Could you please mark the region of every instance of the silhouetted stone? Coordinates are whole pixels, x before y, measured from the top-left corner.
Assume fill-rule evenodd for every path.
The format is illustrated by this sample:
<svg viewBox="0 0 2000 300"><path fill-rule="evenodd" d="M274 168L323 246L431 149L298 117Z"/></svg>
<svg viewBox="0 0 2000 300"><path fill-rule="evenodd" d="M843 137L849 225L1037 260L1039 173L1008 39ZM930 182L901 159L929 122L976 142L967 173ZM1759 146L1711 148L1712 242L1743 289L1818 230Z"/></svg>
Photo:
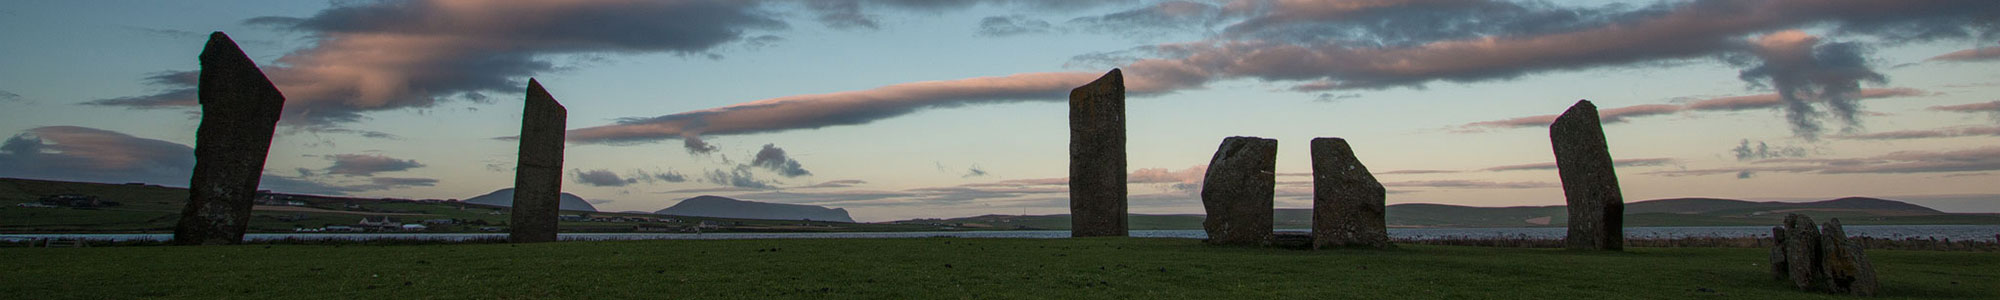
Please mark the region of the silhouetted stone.
<svg viewBox="0 0 2000 300"><path fill-rule="evenodd" d="M559 103L535 80L531 78L527 91L519 147L516 179L512 209L509 240L516 243L543 242L556 241L566 125L566 109Z"/></svg>
<svg viewBox="0 0 2000 300"><path fill-rule="evenodd" d="M198 101L202 107L202 119L197 132L195 152L196 162L189 187L189 199L175 228L173 244L237 244L243 240L277 121L280 117L285 100L282 94L228 36L221 32L213 32L199 58L201 69L198 86Z"/></svg>
<svg viewBox="0 0 2000 300"><path fill-rule="evenodd" d="M1580 100L1556 119L1550 126L1550 135L1563 188L1565 192L1568 212L1568 232L1565 242L1566 248L1581 250L1621 250L1623 245L1622 223L1623 199L1596 108L1588 100Z"/></svg>
<svg viewBox="0 0 2000 300"><path fill-rule="evenodd" d="M1382 248L1390 246L1384 214L1385 210L1386 190L1358 160L1345 140L1338 138L1317 138L1310 141L1314 191L1312 234L1314 249L1325 247L1367 247Z"/></svg>
<svg viewBox="0 0 2000 300"><path fill-rule="evenodd" d="M1268 245L1272 238L1274 216L1273 201L1275 182L1275 159L1277 147L1277 140L1252 137L1229 137L1224 140L1208 166L1200 195L1207 214L1203 223L1208 237L1207 242L1214 244L1239 245Z"/></svg>
<svg viewBox="0 0 2000 300"><path fill-rule="evenodd" d="M1785 251L1788 272L1787 276L1799 290L1811 290L1816 282L1822 282L1820 266L1822 252L1820 250L1820 234L1812 220L1807 216L1799 214L1791 214L1786 217L1784 225L1786 231L1783 244Z"/></svg>
<svg viewBox="0 0 2000 300"><path fill-rule="evenodd" d="M1846 293L1862 296L1873 296L1879 286L1874 271L1861 246L1847 239L1842 226L1837 218L1830 220L1822 226L1820 249L1822 253L1820 266L1826 280L1827 291L1835 293Z"/></svg>
<svg viewBox="0 0 2000 300"><path fill-rule="evenodd" d="M1128 236L1124 100L1125 91L1120 70L1114 69L1097 80L1072 90L1070 94L1070 179L1069 186L1073 237L1112 236Z"/></svg>
<svg viewBox="0 0 2000 300"><path fill-rule="evenodd" d="M1784 280L1789 278L1789 268L1787 264L1786 240L1787 232L1785 227L1780 226L1772 228L1773 243L1770 249L1769 260L1769 266L1774 280Z"/></svg>

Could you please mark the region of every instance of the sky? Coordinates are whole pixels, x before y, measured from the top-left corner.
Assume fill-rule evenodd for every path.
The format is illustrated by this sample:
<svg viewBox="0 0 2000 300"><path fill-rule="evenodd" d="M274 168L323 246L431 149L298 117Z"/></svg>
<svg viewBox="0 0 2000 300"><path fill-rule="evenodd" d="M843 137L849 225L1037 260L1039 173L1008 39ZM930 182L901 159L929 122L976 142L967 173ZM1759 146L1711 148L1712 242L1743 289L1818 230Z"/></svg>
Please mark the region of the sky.
<svg viewBox="0 0 2000 300"><path fill-rule="evenodd" d="M1434 203L1480 206L1562 205L1563 199L1546 128L1554 116L1583 98L1598 105L1626 201L1683 197L1711 197L1766 201L1811 201L1853 196L1884 197L1954 212L2000 212L2000 109L2000 3L1988 0L1887 1L1841 0L1581 1L1428 0L594 0L520 1L423 0L405 1L5 1L0 7L0 102L0 177L187 186L200 111L194 99L200 48L214 30L229 34L288 97L261 187L290 193L419 199L465 199L511 186L525 85L533 77L569 109L564 190L588 199L601 211L654 211L698 195L847 208L860 222L1003 214L1067 214L1067 91L1118 67L1126 78L1130 210L1135 213L1200 213L1199 186L1208 160L1225 136L1256 136L1279 139L1277 208L1310 208L1309 139L1341 136L1389 191L1387 203Z"/></svg>

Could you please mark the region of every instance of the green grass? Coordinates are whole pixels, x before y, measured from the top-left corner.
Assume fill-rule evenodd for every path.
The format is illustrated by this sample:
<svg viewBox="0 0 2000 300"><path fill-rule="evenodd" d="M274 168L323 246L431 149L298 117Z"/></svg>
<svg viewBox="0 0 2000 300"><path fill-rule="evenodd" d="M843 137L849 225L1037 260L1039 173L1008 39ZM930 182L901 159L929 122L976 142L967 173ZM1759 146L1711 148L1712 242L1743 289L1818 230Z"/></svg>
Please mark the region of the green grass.
<svg viewBox="0 0 2000 300"><path fill-rule="evenodd" d="M432 298L515 299L539 298L760 299L776 298L927 299L946 298L1261 299L1313 299L1660 298L1830 299L1846 297L1796 291L1766 274L1765 249L1679 248L1639 248L1620 253L1573 252L1564 250L1403 245L1401 249L1314 251L1205 246L1191 239L1092 238L1084 239L922 239L841 239L571 242L527 245L493 244L354 246L257 245L212 247L3 248L0 255L0 295L19 299L124 298ZM2000 297L2000 257L1989 253L1898 251L1871 251L1885 298L1956 299Z"/></svg>

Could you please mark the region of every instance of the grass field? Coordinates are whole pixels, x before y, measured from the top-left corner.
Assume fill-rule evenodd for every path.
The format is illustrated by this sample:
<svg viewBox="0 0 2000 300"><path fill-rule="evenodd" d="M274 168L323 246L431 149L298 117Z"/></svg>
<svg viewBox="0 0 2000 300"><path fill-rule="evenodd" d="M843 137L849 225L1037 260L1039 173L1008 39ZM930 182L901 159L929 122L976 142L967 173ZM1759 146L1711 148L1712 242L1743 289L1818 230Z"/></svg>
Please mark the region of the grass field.
<svg viewBox="0 0 2000 300"><path fill-rule="evenodd" d="M517 299L538 298L760 299L777 298L930 299L1074 299L1331 299L1468 299L1513 298L1555 299L1714 298L1773 299L1846 297L1796 291L1767 275L1764 249L1682 248L1637 248L1621 253L1591 253L1560 250L1403 245L1400 249L1311 251L1205 246L1192 239L1093 238L1081 239L998 239L922 238L912 239L687 240L385 246L258 245L202 247L0 248L0 295L16 299L127 298L338 298L342 299L425 298ZM1958 299L2000 297L2000 254L1959 252L1871 251L1885 298Z"/></svg>

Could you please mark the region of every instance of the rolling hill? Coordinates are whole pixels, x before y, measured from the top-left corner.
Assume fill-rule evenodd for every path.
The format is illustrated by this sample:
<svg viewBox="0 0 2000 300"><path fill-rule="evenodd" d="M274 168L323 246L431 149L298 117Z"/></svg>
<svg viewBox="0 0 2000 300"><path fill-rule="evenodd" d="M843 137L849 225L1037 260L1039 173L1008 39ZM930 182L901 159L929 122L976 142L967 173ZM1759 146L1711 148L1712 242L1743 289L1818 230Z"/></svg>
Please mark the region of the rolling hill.
<svg viewBox="0 0 2000 300"><path fill-rule="evenodd" d="M657 211L656 214L670 215L773 220L810 220L854 223L847 210L840 208L830 208L808 205L784 204L747 201L718 196L704 195L684 200L670 207Z"/></svg>
<svg viewBox="0 0 2000 300"><path fill-rule="evenodd" d="M462 200L467 203L503 207L510 207L513 202L513 187L501 189L490 193ZM565 192L560 194L559 199L559 209L563 210L593 212L597 211L595 207L582 198L570 193Z"/></svg>

